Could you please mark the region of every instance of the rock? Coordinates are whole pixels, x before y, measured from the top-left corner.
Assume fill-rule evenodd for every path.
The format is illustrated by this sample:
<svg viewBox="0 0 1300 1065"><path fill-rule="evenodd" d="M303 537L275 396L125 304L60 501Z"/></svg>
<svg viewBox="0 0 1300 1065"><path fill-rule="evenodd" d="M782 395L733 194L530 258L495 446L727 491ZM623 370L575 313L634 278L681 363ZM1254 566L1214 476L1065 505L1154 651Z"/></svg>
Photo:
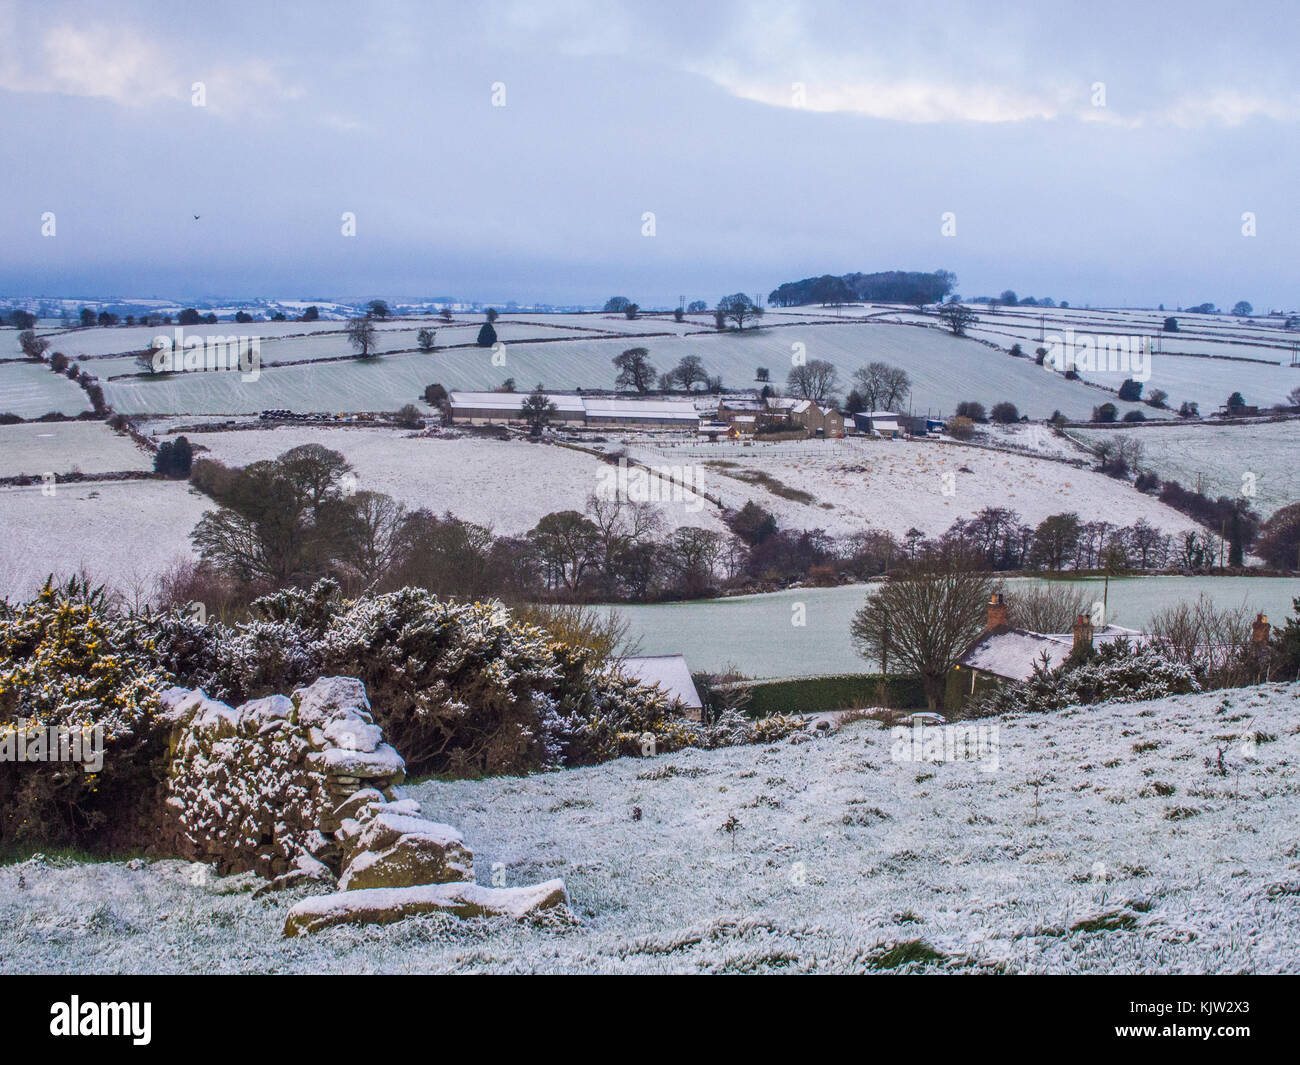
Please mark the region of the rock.
<svg viewBox="0 0 1300 1065"><path fill-rule="evenodd" d="M352 793L349 797L338 804L333 811L334 818L340 822L349 819L354 819L361 808L372 803L384 803L384 797L380 791L372 788L365 788Z"/></svg>
<svg viewBox="0 0 1300 1065"><path fill-rule="evenodd" d="M405 764L402 758L390 744L382 743L372 753L331 747L319 753L321 762L327 773L337 778L389 778L404 775Z"/></svg>
<svg viewBox="0 0 1300 1065"><path fill-rule="evenodd" d="M369 705L363 684L359 679L344 677L319 678L313 685L293 691L291 699L297 710L297 719L301 724L323 728L335 720L353 718L364 723L373 723L369 713Z"/></svg>
<svg viewBox="0 0 1300 1065"><path fill-rule="evenodd" d="M281 695L273 695L268 697L247 702L238 708L237 714L241 729L245 734L257 735L268 725L273 723L284 724L288 722L294 710L293 703L287 698Z"/></svg>
<svg viewBox="0 0 1300 1065"><path fill-rule="evenodd" d="M340 878L339 887L344 891L384 888L398 888L432 884L465 881L473 877L472 853L460 843L423 834L411 833L402 836L390 846L380 850L367 849L356 852Z"/></svg>
<svg viewBox="0 0 1300 1065"><path fill-rule="evenodd" d="M467 882L400 888L378 888L340 892L301 900L289 909L283 935L292 937L340 924L388 924L425 913L444 912L463 917L504 916L519 920L568 903L568 896L563 879L555 879L534 886L515 888L490 888Z"/></svg>
<svg viewBox="0 0 1300 1065"><path fill-rule="evenodd" d="M383 731L379 726L351 720L336 720L327 725L323 730L324 737L339 748L366 753L375 752L383 740Z"/></svg>
<svg viewBox="0 0 1300 1065"><path fill-rule="evenodd" d="M252 894L255 899L263 895L312 882L323 884L332 887L335 883L334 874L326 865L307 854L301 854L295 859L294 867L279 875L269 882L263 884Z"/></svg>

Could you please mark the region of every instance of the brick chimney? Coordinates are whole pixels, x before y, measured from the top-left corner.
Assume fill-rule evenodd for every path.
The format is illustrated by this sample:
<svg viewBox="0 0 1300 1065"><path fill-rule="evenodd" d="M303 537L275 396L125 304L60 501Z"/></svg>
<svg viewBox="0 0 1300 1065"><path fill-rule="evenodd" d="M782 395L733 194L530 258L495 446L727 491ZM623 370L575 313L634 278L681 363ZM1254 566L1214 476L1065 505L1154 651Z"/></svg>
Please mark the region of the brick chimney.
<svg viewBox="0 0 1300 1065"><path fill-rule="evenodd" d="M1002 593L993 593L987 607L987 614L986 631L991 631L1009 626L1009 619L1008 608Z"/></svg>
<svg viewBox="0 0 1300 1065"><path fill-rule="evenodd" d="M1073 636L1072 655L1078 656L1086 653L1092 648L1093 627L1088 616L1084 614L1077 614L1073 629Z"/></svg>
<svg viewBox="0 0 1300 1065"><path fill-rule="evenodd" d="M1258 650L1266 646L1269 640L1271 626L1264 614L1259 613L1252 625L1251 632L1251 643L1253 649Z"/></svg>

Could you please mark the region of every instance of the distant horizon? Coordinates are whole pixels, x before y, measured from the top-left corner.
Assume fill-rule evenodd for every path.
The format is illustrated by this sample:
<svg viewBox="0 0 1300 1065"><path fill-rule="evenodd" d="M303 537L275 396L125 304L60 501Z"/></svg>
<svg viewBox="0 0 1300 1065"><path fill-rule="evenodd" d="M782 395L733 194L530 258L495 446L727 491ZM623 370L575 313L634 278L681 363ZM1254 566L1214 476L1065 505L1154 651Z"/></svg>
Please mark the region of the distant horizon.
<svg viewBox="0 0 1300 1065"><path fill-rule="evenodd" d="M122 0L111 16L84 0L18 0L0 9L0 137L20 154L0 175L0 292L176 292L178 299L250 300L265 292L367 292L394 301L459 291L477 303L589 305L619 291L647 306L770 290L781 281L893 262L954 271L962 294L995 293L1033 278L1031 295L1107 307L1215 304L1287 309L1300 305L1293 175L1300 171L1300 74L1287 33L1295 12L1285 0L1262 0L1245 11L1199 1L1143 5L1098 0L1082 20L1070 9L1011 3L985 12L951 1L885 12L843 0L708 3L485 0L477 5L378 3L365 19L333 0L302 10L231 0L214 12L146 0Z"/></svg>

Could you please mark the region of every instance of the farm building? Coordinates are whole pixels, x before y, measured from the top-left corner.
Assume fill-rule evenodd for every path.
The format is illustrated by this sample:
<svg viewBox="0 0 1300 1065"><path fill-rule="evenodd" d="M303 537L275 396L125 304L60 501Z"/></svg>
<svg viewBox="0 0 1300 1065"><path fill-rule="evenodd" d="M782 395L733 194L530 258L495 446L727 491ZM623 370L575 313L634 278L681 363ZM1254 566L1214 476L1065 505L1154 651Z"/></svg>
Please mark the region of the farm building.
<svg viewBox="0 0 1300 1065"><path fill-rule="evenodd" d="M522 421L521 405L528 394L515 392L450 392L448 401L453 421L471 424L486 424ZM569 424L584 424L586 415L582 396L548 394L547 399L557 407L551 421Z"/></svg>
<svg viewBox="0 0 1300 1065"><path fill-rule="evenodd" d="M857 412L852 415L856 431L863 433L874 433L889 437L901 435L902 427L899 413L887 411L874 411L870 412Z"/></svg>
<svg viewBox="0 0 1300 1065"><path fill-rule="evenodd" d="M624 659L621 671L644 684L657 687L669 700L678 704L685 716L698 721L702 714L702 702L693 681L684 656L680 654L637 656Z"/></svg>
<svg viewBox="0 0 1300 1065"><path fill-rule="evenodd" d="M551 421L571 425L614 425L683 428L695 429L700 418L693 404L686 400L658 399L633 399L553 393L547 393L547 399L557 407ZM521 404L526 397L523 393L476 392L451 392L448 398L453 421L471 424L490 424L522 421Z"/></svg>
<svg viewBox="0 0 1300 1065"><path fill-rule="evenodd" d="M791 420L807 429L810 437L843 437L845 429L843 416L832 407L823 407L809 400L800 400L789 408Z"/></svg>

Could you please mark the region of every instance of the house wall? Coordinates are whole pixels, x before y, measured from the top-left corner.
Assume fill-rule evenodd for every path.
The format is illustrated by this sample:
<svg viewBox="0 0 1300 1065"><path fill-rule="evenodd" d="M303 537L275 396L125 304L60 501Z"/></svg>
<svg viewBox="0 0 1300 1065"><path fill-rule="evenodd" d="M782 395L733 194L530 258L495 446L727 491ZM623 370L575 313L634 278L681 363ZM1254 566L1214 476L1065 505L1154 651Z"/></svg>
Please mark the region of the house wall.
<svg viewBox="0 0 1300 1065"><path fill-rule="evenodd" d="M966 667L950 670L946 679L943 709L949 712L963 710L967 704L1007 683L1003 678ZM972 676L974 676L974 689L972 693Z"/></svg>

